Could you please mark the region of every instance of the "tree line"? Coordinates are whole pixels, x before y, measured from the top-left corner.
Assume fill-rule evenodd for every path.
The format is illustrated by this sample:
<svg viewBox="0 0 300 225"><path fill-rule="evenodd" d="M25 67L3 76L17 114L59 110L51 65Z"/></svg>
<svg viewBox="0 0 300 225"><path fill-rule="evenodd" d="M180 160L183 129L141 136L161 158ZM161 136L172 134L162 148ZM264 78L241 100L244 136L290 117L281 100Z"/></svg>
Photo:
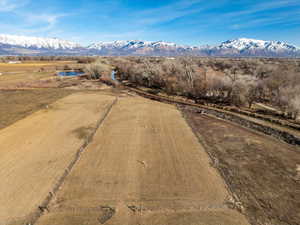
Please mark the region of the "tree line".
<svg viewBox="0 0 300 225"><path fill-rule="evenodd" d="M208 102L227 105L234 105L238 107L246 106L251 108L254 102L268 103L286 113L288 117L296 119L300 111L300 60L266 59L240 59L236 60L232 59L188 57L171 58L155 57L116 57L110 59L111 63L117 67L119 80L128 80L132 83L142 86L157 89L161 89L169 94L184 96L203 103Z"/></svg>

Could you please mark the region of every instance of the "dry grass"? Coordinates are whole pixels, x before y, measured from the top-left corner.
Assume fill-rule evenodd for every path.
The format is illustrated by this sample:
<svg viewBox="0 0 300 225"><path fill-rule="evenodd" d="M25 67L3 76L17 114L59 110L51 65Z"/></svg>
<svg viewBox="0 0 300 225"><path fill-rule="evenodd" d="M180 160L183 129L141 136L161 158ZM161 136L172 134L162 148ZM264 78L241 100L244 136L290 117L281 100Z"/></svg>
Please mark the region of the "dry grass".
<svg viewBox="0 0 300 225"><path fill-rule="evenodd" d="M115 98L111 96L103 95L96 93L77 93L68 96L60 100L49 106L48 110L41 110L17 122L10 126L0 130L0 191L1 195L0 202L0 218L1 224L29 224L31 220L39 209L42 204L49 195L49 192L53 192L60 183L67 169L76 157L79 149L84 145L85 140L79 139L74 135L73 131L81 127L96 127L97 122L102 118L106 109L112 102Z"/></svg>
<svg viewBox="0 0 300 225"><path fill-rule="evenodd" d="M44 90L37 89L33 90L29 90L7 91L0 91L0 129L1 129L23 118L40 109L45 109L47 105L51 104L53 102L74 92L74 91L70 90L58 89L46 89Z"/></svg>
<svg viewBox="0 0 300 225"><path fill-rule="evenodd" d="M15 73L7 74L0 76L0 88L8 88L8 87L17 85L21 83L28 82L38 81L39 80L53 78L53 73L45 72L18 72L20 73Z"/></svg>
<svg viewBox="0 0 300 225"><path fill-rule="evenodd" d="M72 65L76 64L76 62L70 61L28 61L18 64L16 64L0 63L0 72L8 72L27 71L31 71L40 69L42 67L52 67L68 65Z"/></svg>
<svg viewBox="0 0 300 225"><path fill-rule="evenodd" d="M300 199L298 190L299 180L297 169L300 164L299 149L297 148L236 125L222 120L194 112L188 108L184 108L184 113L188 121L209 153L217 162L216 164L230 188L239 199L243 206L241 208L252 224L262 225L269 224L286 225L295 224L299 224L300 218L299 210Z"/></svg>
<svg viewBox="0 0 300 225"><path fill-rule="evenodd" d="M77 68L82 67L78 63L71 61L27 61L20 64L16 64L0 63L0 88L4 89L9 88L16 88L22 86L27 86L23 84L29 84L38 81L42 80L42 81L46 80L55 79L55 73L59 70L63 70L66 65L70 68Z"/></svg>

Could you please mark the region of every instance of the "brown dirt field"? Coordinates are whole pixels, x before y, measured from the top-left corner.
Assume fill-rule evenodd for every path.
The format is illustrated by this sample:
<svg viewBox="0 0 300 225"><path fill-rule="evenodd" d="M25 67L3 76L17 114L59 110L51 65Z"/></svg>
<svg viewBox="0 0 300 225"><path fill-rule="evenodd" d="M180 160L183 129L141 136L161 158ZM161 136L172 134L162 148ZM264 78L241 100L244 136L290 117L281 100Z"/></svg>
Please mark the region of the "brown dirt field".
<svg viewBox="0 0 300 225"><path fill-rule="evenodd" d="M245 225L249 223L239 212L229 208L226 202L230 199L230 195L226 188L225 184L214 168L210 166L210 159L185 121L178 110L173 106L137 97L123 97L118 100L96 133L91 144L86 148L81 157L49 205L49 212L45 212L36 223L40 225L83 225L116 224L173 225Z"/></svg>
<svg viewBox="0 0 300 225"><path fill-rule="evenodd" d="M5 91L0 91L0 129L10 125L15 122L33 113L40 109L45 109L47 106L55 101L72 93L75 91L60 89L33 89L31 90L27 90Z"/></svg>
<svg viewBox="0 0 300 225"><path fill-rule="evenodd" d="M73 65L77 64L76 62L70 61L28 61L18 64L12 64L4 63L0 63L0 72L22 72L35 71L41 68L41 67L50 68L55 68L56 66Z"/></svg>
<svg viewBox="0 0 300 225"><path fill-rule="evenodd" d="M80 132L83 128L85 136L92 128L95 130L96 123L103 117L106 108L110 106L115 98L114 96L94 93L77 93L68 96L52 104L46 109L38 111L6 128L0 130L0 191L1 195L0 202L0 223L8 225L23 224L37 211L39 206L53 188L82 145L86 141Z"/></svg>
<svg viewBox="0 0 300 225"><path fill-rule="evenodd" d="M57 70L63 70L66 65L72 68L82 68L83 66L74 61L27 61L20 64L16 64L0 63L0 73L3 75L0 75L0 89L10 88L14 88L28 86L41 86L56 87L55 84L56 76L54 76Z"/></svg>
<svg viewBox="0 0 300 225"><path fill-rule="evenodd" d="M38 81L39 80L51 79L56 78L53 74L55 73L39 72L22 72L20 73L15 73L11 74L3 75L0 76L0 88L7 88L11 86L15 86L22 83Z"/></svg>
<svg viewBox="0 0 300 225"><path fill-rule="evenodd" d="M300 170L300 149L274 139L220 119L197 113L190 108L186 107L183 110L187 120L208 152L215 160L214 164L222 173L224 178L231 189L239 198L244 208L243 212L248 218L253 225L264 225L268 224L285 225L300 225L300 197L299 192Z"/></svg>

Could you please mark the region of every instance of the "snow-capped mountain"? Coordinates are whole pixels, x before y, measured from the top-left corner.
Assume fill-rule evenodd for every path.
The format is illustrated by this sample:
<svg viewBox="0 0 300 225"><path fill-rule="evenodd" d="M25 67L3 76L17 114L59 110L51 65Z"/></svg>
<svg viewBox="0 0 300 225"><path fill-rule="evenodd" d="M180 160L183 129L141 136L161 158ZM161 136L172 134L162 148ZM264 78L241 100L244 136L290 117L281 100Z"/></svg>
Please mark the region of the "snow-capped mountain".
<svg viewBox="0 0 300 225"><path fill-rule="evenodd" d="M27 48L38 49L52 49L56 50L61 49L73 49L80 48L82 47L78 44L73 42L57 39L59 38L50 38L30 37L25 36L7 35L1 35L0 33L0 44L5 45L15 46Z"/></svg>
<svg viewBox="0 0 300 225"><path fill-rule="evenodd" d="M154 42L135 40L131 40L129 41L123 41L105 42L101 42L95 43L89 46L88 45L88 49L95 52L95 53L107 55L158 55L163 56L172 55L176 55L193 54L193 48L188 46L178 45L174 43L159 41Z"/></svg>
<svg viewBox="0 0 300 225"><path fill-rule="evenodd" d="M219 47L219 48L224 49L237 49L241 51L244 50L260 49L261 50L280 51L291 50L289 51L294 51L299 50L296 46L290 45L283 42L277 41L267 41L251 39L243 38L239 38L241 39L230 40L222 43Z"/></svg>
<svg viewBox="0 0 300 225"><path fill-rule="evenodd" d="M0 35L0 55L96 55L119 56L135 55L138 56L178 56L183 55L204 56L241 57L300 57L300 50L298 47L279 41L266 41L243 38L226 41L216 46L211 46L205 45L196 47L167 42L159 41L152 42L148 41L133 40L129 41L97 42L85 47L73 42L68 41L55 38L45 38L10 35Z"/></svg>
<svg viewBox="0 0 300 225"><path fill-rule="evenodd" d="M132 40L128 41L120 41L106 42L102 42L94 43L87 48L94 49L102 50L100 49L111 48L109 49L116 48L126 48L130 49L137 48L143 48L147 47L158 48L179 48L179 47L183 48L185 46L181 46L174 43L159 41L155 42L143 41L135 40Z"/></svg>
<svg viewBox="0 0 300 225"><path fill-rule="evenodd" d="M223 55L231 55L236 56L234 55L247 56L263 56L270 57L274 56L281 57L290 57L299 56L300 48L283 42L277 41L268 41L251 39L243 38L232 40L225 41L220 45L214 49L214 52L218 52L218 54Z"/></svg>
<svg viewBox="0 0 300 225"><path fill-rule="evenodd" d="M300 49L292 45L277 41L266 41L242 38L224 42L217 46L212 46L204 45L206 46L195 47L160 41L156 42L138 41L136 40L128 41L101 42L93 44L87 47L96 54L105 55L149 55L168 56L189 55L208 56L249 57L293 57L300 56Z"/></svg>

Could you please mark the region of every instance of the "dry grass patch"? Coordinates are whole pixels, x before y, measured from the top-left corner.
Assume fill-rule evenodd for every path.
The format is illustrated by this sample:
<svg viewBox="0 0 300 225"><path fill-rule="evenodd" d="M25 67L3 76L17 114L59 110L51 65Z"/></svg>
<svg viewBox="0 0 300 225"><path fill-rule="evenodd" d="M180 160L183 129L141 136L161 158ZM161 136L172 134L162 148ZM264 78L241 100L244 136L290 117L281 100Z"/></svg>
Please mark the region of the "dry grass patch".
<svg viewBox="0 0 300 225"><path fill-rule="evenodd" d="M0 72L7 72L26 71L31 71L40 69L42 67L51 67L55 68L57 66L72 65L77 64L76 62L72 61L27 61L19 64L12 64L4 63L0 63Z"/></svg>
<svg viewBox="0 0 300 225"><path fill-rule="evenodd" d="M71 90L57 89L44 89L42 90L38 89L33 90L28 90L6 91L0 91L0 129L1 129L27 116L40 109L45 109L47 105L48 105L59 99L68 95L75 92Z"/></svg>

